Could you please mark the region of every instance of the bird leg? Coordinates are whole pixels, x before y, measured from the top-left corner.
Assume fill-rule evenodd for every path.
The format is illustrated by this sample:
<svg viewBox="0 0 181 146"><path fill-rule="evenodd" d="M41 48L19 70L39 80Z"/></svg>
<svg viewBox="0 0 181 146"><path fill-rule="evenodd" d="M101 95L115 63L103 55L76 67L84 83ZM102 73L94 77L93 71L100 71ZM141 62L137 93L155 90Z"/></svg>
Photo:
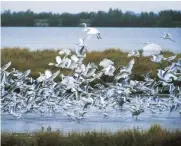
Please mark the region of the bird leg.
<svg viewBox="0 0 181 146"><path fill-rule="evenodd" d="M98 33L97 36L98 39L102 39L100 35L100 33Z"/></svg>
<svg viewBox="0 0 181 146"><path fill-rule="evenodd" d="M147 64L150 60L148 57Z"/></svg>
<svg viewBox="0 0 181 146"><path fill-rule="evenodd" d="M139 61L137 57L136 59L139 64Z"/></svg>
<svg viewBox="0 0 181 146"><path fill-rule="evenodd" d="M99 34L99 38L102 39L101 35L100 37L100 32Z"/></svg>
<svg viewBox="0 0 181 146"><path fill-rule="evenodd" d="M171 41L174 42L176 42L174 40L170 38Z"/></svg>

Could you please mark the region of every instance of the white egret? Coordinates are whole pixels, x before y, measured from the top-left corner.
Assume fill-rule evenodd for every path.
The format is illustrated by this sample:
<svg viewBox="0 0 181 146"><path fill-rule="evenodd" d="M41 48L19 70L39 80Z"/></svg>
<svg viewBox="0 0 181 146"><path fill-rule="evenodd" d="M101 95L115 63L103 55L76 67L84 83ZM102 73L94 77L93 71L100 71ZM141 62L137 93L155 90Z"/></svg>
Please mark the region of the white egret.
<svg viewBox="0 0 181 146"><path fill-rule="evenodd" d="M137 57L141 56L140 55L139 51L138 50L134 50L134 51L129 52L127 58L128 56L128 58L132 56Z"/></svg>
<svg viewBox="0 0 181 146"><path fill-rule="evenodd" d="M154 43L150 43L152 44L149 44L143 47L142 52L143 50L142 55L144 56L148 56L157 55L161 53L162 49L160 46Z"/></svg>
<svg viewBox="0 0 181 146"><path fill-rule="evenodd" d="M164 36L160 38L171 40L173 42L175 42L172 38L171 34L166 32L164 32Z"/></svg>
<svg viewBox="0 0 181 146"><path fill-rule="evenodd" d="M81 23L81 25L84 25L84 32L88 35L97 35L98 40L99 39L102 39L100 35L100 32L95 28L89 27L88 28L86 23Z"/></svg>
<svg viewBox="0 0 181 146"><path fill-rule="evenodd" d="M160 63L164 58L163 55L157 54L159 55L152 55L153 58L151 58L151 61L156 63Z"/></svg>
<svg viewBox="0 0 181 146"><path fill-rule="evenodd" d="M168 57L167 58L163 58L163 60L165 60L169 62L170 62L176 58L176 55Z"/></svg>
<svg viewBox="0 0 181 146"><path fill-rule="evenodd" d="M105 58L105 59L102 60L99 64L99 66L101 66L105 68L109 66L114 64L115 63L110 60Z"/></svg>

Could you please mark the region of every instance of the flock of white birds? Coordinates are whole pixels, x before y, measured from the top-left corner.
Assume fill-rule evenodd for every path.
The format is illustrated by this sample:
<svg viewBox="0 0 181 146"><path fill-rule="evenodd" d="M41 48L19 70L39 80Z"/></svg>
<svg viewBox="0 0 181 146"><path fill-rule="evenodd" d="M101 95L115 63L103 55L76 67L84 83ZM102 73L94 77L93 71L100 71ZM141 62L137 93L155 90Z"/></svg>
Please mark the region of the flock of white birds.
<svg viewBox="0 0 181 146"><path fill-rule="evenodd" d="M102 115L108 119L111 113L107 113L107 108L119 109L120 114L126 105L129 107L130 115L137 117L147 110L154 114L165 112L171 113L174 112L181 114L181 88L173 83L177 82L181 82L181 58L174 62L173 61L177 56L173 56L166 58L161 54L162 50L160 46L154 43L148 43L142 50L142 52L135 50L128 54L128 58L131 57L130 61L127 66L122 66L118 68L114 67L114 62L109 59L105 58L97 65L93 63L84 64L83 61L86 57L87 46L85 44L89 35L96 35L98 39L102 39L99 31L95 28L87 27L85 23L83 23L86 36L84 39L79 39L80 43L78 44L75 53L70 51L69 49L62 49L59 53L59 55L55 57L55 62L51 62L47 65L56 67L58 71L54 73L47 69L44 73L40 73L40 75L36 80L29 76L31 69L24 72L14 69L11 71L7 71L11 64L10 62L0 68L1 80L1 114L9 114L17 118L23 118L24 115L28 113L38 113L42 114L46 113L50 113L54 114L61 113L71 120L80 121L85 118L91 107L93 107L102 112ZM164 61L170 62L170 66L167 66L164 70L160 69L157 70L158 79L153 79L150 77L151 71L144 75L144 81L131 80L132 70L136 60L140 55L147 56L151 56L150 61L157 63ZM89 84L95 80L101 80L101 76L110 76L114 78L114 82L102 84L102 81L92 86ZM169 92L168 98L161 98L159 95L159 90L163 90L167 89ZM72 71L68 76L61 73L60 69L68 69ZM166 33L163 38L173 41L170 34ZM61 81L55 81L55 78L61 78Z"/></svg>

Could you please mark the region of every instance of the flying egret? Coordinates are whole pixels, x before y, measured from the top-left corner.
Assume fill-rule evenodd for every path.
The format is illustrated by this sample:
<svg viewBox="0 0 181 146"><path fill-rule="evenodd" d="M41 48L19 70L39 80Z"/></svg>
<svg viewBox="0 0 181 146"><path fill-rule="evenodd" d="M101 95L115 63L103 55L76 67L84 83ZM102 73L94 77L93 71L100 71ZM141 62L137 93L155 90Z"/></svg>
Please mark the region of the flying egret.
<svg viewBox="0 0 181 146"><path fill-rule="evenodd" d="M142 52L143 50L142 55L144 56L148 56L157 55L161 53L162 49L160 46L154 43L150 43L152 44L149 44L143 47Z"/></svg>
<svg viewBox="0 0 181 146"><path fill-rule="evenodd" d="M114 76L114 72L116 69L113 65L109 65L109 66L103 69L105 75L112 76Z"/></svg>
<svg viewBox="0 0 181 146"><path fill-rule="evenodd" d="M173 42L175 42L172 38L171 34L166 32L164 32L165 35L160 38L171 40Z"/></svg>
<svg viewBox="0 0 181 146"><path fill-rule="evenodd" d="M134 50L134 51L129 52L127 58L128 56L128 58L132 56L137 57L141 56L140 55L140 52L138 50Z"/></svg>
<svg viewBox="0 0 181 146"><path fill-rule="evenodd" d="M160 80L161 80L167 83L169 82L173 82L172 81L177 79L177 77L172 73L168 70L166 71L164 71L160 69L158 69L158 73L157 74Z"/></svg>
<svg viewBox="0 0 181 146"><path fill-rule="evenodd" d="M84 32L88 35L95 35L93 34L97 35L98 40L99 39L102 39L100 35L100 32L95 28L89 27L88 28L86 23L81 23L81 25L84 25Z"/></svg>
<svg viewBox="0 0 181 146"><path fill-rule="evenodd" d="M11 62L9 62L6 64L1 68L0 69L1 71L5 71L8 67L9 69L9 67L11 64Z"/></svg>
<svg viewBox="0 0 181 146"><path fill-rule="evenodd" d="M151 58L151 61L156 63L160 63L164 58L163 55L159 55L161 54L157 55L152 55L153 58Z"/></svg>
<svg viewBox="0 0 181 146"><path fill-rule="evenodd" d="M170 62L176 58L176 55L172 56L171 56L167 58L163 58L163 60Z"/></svg>
<svg viewBox="0 0 181 146"><path fill-rule="evenodd" d="M99 66L101 66L105 68L106 68L111 65L115 65L113 64L115 63L110 60L105 58L105 59L102 60L99 64Z"/></svg>
<svg viewBox="0 0 181 146"><path fill-rule="evenodd" d="M59 55L64 55L65 54L67 56L71 54L71 51L68 49L63 49L59 51Z"/></svg>

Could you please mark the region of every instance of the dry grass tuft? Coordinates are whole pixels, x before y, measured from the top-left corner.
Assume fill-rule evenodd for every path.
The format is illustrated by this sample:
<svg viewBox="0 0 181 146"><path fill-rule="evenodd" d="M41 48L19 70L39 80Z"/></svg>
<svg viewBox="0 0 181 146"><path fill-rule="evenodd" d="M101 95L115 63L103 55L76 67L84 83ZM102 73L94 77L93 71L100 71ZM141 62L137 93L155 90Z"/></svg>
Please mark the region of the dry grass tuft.
<svg viewBox="0 0 181 146"><path fill-rule="evenodd" d="M43 130L31 133L10 133L2 132L1 139L2 146L36 146L173 146L180 146L181 144L181 131L169 131L165 129L163 129L158 125L153 125L151 128L146 131L143 131L135 129L123 131L119 131L115 133L105 132L91 132L77 133L73 132L66 134L61 133L59 130L55 131L52 131L50 127L45 130Z"/></svg>
<svg viewBox="0 0 181 146"><path fill-rule="evenodd" d="M55 58L58 54L58 50L41 50L31 51L25 48L4 48L1 50L2 62L2 66L10 61L12 62L12 64L10 69L15 68L21 71L24 71L28 69L31 69L31 76L36 79L39 75L38 71L39 72L44 72L46 68L47 69L51 69L54 72L58 70L57 68L48 66L49 61L50 62L55 62ZM116 67L119 67L121 65L127 65L132 58L127 58L127 52L124 52L119 49L107 49L103 51L92 51L87 53L87 57L85 58L84 63L87 64L90 62L95 62L93 63L99 64L100 61L105 58L111 59L115 64ZM143 78L139 75L144 74L145 74L149 71L152 70L152 77L156 78L156 71L159 67L163 68L167 66L169 64L166 62L161 63L163 64L156 64L150 61L150 59L146 57L140 56L137 61L135 58L135 64L133 70L132 78L138 80L142 80ZM174 53L169 51L164 51L164 56L166 57L174 55ZM65 74L70 74L70 71L65 69L61 71ZM174 61L181 57L181 54L177 54L177 58Z"/></svg>

